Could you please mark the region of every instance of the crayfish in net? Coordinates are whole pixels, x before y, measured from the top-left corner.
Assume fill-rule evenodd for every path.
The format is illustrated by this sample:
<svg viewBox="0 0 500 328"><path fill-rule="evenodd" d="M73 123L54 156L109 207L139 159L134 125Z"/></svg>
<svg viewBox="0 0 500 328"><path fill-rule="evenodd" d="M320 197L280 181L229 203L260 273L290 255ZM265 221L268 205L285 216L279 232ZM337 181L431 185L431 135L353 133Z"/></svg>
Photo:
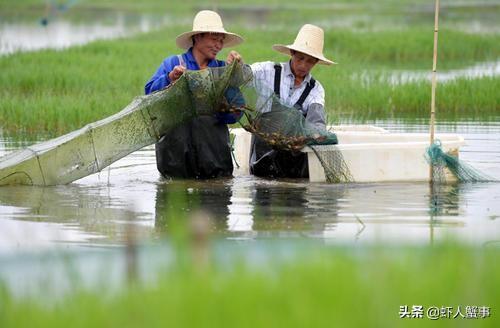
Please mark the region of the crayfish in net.
<svg viewBox="0 0 500 328"><path fill-rule="evenodd" d="M239 105L229 103L224 97L217 107L217 112L224 113L234 113L239 114L244 111L253 111L253 109L246 105L245 104Z"/></svg>
<svg viewBox="0 0 500 328"><path fill-rule="evenodd" d="M298 152L307 145L313 143L319 143L325 140L326 136L316 134L312 136L296 135L287 135L277 132L262 132L257 121L250 121L250 124L243 124L242 127L247 131L259 137L265 141L268 145L275 149L280 150L286 150L294 152Z"/></svg>

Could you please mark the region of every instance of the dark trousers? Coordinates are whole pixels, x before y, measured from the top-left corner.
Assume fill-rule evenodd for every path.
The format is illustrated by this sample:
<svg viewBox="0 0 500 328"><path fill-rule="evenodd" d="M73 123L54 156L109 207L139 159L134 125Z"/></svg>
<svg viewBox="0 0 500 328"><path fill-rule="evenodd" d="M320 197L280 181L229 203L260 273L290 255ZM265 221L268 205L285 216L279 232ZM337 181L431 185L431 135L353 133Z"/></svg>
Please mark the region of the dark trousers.
<svg viewBox="0 0 500 328"><path fill-rule="evenodd" d="M162 137L155 145L156 151L156 159L158 171L165 177L170 178L190 178L203 179L232 176L233 168L228 127L224 124L220 124L216 118L211 116L199 116L191 121L174 129Z"/></svg>
<svg viewBox="0 0 500 328"><path fill-rule="evenodd" d="M300 152L293 152L289 151L272 149L267 143L260 138L252 135L252 147L250 163L250 173L257 176L275 178L309 178L307 154Z"/></svg>

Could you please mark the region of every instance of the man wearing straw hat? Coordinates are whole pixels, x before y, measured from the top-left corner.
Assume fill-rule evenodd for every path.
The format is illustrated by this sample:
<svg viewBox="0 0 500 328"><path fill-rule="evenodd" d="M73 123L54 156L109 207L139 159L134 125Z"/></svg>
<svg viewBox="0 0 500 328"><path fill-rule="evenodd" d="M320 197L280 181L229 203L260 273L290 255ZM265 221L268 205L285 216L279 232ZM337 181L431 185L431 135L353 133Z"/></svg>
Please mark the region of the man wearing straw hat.
<svg viewBox="0 0 500 328"><path fill-rule="evenodd" d="M240 118L235 114L218 114L214 116L200 116L185 124L176 128L160 139L156 146L156 154L157 168L164 177L189 178L212 178L232 175L233 167L230 149L229 134L227 124L234 123ZM236 52L231 50L225 62L216 59L217 54L224 48L237 45L243 41L242 37L238 35L225 30L220 16L214 11L204 10L197 13L194 19L192 31L186 32L180 35L176 39L177 46L188 51L180 55L174 55L166 58L152 77L145 86L146 94L162 89L174 82L187 70L198 70L210 67L220 67L235 61L240 61L242 57Z"/></svg>
<svg viewBox="0 0 500 328"><path fill-rule="evenodd" d="M251 65L255 83L259 84L257 88L261 91L265 89L279 97L281 103L293 110L299 110L307 121L322 129L326 129L324 106L324 90L320 82L314 79L310 73L313 67L317 64L329 65L336 64L323 56L324 32L320 27L310 24L305 24L298 33L293 44L289 45L273 44L274 50L291 57L289 61L276 64L272 62L259 62ZM307 155L303 153L294 153L283 150L273 150L265 141L258 137L253 137L250 161L250 172L256 176L275 177L304 178L308 177Z"/></svg>

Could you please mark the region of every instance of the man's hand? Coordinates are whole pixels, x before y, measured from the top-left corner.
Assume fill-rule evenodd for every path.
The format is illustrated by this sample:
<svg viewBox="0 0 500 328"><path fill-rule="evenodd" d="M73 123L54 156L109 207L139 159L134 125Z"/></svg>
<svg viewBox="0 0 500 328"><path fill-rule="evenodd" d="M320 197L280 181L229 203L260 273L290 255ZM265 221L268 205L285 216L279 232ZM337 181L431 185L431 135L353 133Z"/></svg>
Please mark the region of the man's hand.
<svg viewBox="0 0 500 328"><path fill-rule="evenodd" d="M239 62L243 62L241 55L237 52L233 50L231 51L230 51L227 57L226 62L229 66L233 61Z"/></svg>
<svg viewBox="0 0 500 328"><path fill-rule="evenodd" d="M171 83L175 82L176 80L180 78L180 77L186 70L186 68L184 66L178 65L173 68L173 69L168 75L169 80L170 78Z"/></svg>

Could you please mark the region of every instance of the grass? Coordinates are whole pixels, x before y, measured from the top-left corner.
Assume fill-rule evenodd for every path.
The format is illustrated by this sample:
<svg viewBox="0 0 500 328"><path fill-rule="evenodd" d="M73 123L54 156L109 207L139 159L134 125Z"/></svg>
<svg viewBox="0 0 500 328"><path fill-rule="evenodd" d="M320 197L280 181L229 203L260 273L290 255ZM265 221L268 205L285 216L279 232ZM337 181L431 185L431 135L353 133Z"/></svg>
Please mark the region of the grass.
<svg viewBox="0 0 500 328"><path fill-rule="evenodd" d="M400 26L420 24L426 26L431 26L433 22L433 2L428 0L381 0L374 4L370 1L364 0L337 0L333 2L326 0L316 0L312 2L305 2L298 0L285 1L279 0L260 0L249 2L242 0L184 0L182 4L159 0L145 0L140 2L129 0L54 0L47 1L35 0L16 1L12 0L3 0L0 4L0 10L2 18L7 20L37 18L48 14L52 16L59 15L76 20L108 11L120 11L127 14L162 14L187 15L191 17L197 11L203 9L214 9L221 13L224 18L231 16L237 16L237 20L253 24L268 19L267 24L281 24L285 27L295 24L302 24L304 19L309 22L313 21L321 25L327 25L350 21L352 28L368 28L396 23ZM495 25L497 18L498 3L493 0L472 0L462 1L458 4L454 1L441 1L442 15L447 17L442 22L442 27L451 26L456 22L471 23L472 20ZM47 7L48 2L53 5ZM241 16L243 10L245 14Z"/></svg>
<svg viewBox="0 0 500 328"><path fill-rule="evenodd" d="M358 81L347 81L344 87L331 90L327 98L329 120L333 122L375 120L388 118L408 121L421 119L425 120L429 117L431 98L430 92L431 88L430 82L414 82L397 86L389 86L387 82L378 80L376 75L372 75L372 83L361 88ZM436 114L439 120L444 121L477 120L484 121L498 119L500 96L497 91L500 86L500 79L489 77L474 79L460 78L453 81L438 85L437 94L437 105Z"/></svg>
<svg viewBox="0 0 500 328"><path fill-rule="evenodd" d="M121 40L109 42L97 42L85 47L75 47L65 51L57 51L49 50L36 53L21 54L0 59L2 74L0 78L1 90L0 116L5 130L33 133L51 131L57 134L72 130L84 124L110 115L118 111L132 100L137 95L143 94L143 85L156 68L161 59L148 57L148 46L155 46L151 37L146 36L130 40ZM155 47L161 47L160 42Z"/></svg>
<svg viewBox="0 0 500 328"><path fill-rule="evenodd" d="M415 9L409 17L404 6L423 6L426 1L384 2L389 7L375 11L366 0L354 3L355 7L323 8L326 2L318 1L311 6L298 10L299 1L287 2L288 9L266 12L267 21L249 28L246 23L253 18L251 9L246 16L233 11L243 2L212 1L205 4L220 8L224 15L236 17L230 29L243 35L247 41L237 48L248 63L265 60L282 61L287 59L270 48L276 42L291 43L300 24L310 21L310 17L319 17L326 27L325 54L340 64L333 67L316 67L313 73L326 89L326 107L329 119L333 123L346 120L357 121L386 118L421 119L427 117L430 100L430 84L423 82L394 85L389 82L389 75L394 69L429 71L432 64L432 15ZM135 96L143 93L143 86L166 55L180 53L173 41L178 34L191 27L187 25L166 28L160 31L125 39L95 42L84 46L61 51L47 50L34 53L17 54L0 58L0 120L3 132L8 135L19 134L43 138L62 134L117 112L129 103ZM461 79L438 86L437 106L439 119L483 120L496 119L499 111L498 77L476 79ZM478 35L442 28L440 34L438 70L462 68L479 62L497 61L500 50L500 36L493 34ZM133 12L168 12L176 17L189 17L203 5L189 0L174 9L162 1L150 0L136 4L132 1L87 1L77 1L68 13L72 19L87 15L85 10L102 10L121 9ZM409 19L408 25L380 30L328 27L329 22L360 10L356 5L366 9L367 14L377 16L391 8L393 20ZM43 7L38 1L19 2L6 0L0 7L11 12L35 12ZM267 9L283 5L282 1L265 1ZM253 6L262 7L263 2L256 1ZM444 14L455 8L445 8ZM420 15L426 24L421 25Z"/></svg>
<svg viewBox="0 0 500 328"><path fill-rule="evenodd" d="M264 266L233 265L230 269L213 268L201 271L192 268L174 269L162 273L154 284L137 283L116 291L86 289L75 287L75 291L59 300L32 297L19 299L11 296L5 289L0 292L0 327L64 327L69 324L73 327L137 327L156 327L167 325L171 327L305 327L342 327L433 326L438 323L425 317L420 319L399 318L400 306L422 305L426 309L431 306L441 307L452 306L455 313L459 305L465 315L465 306L485 306L490 308L490 317L479 319L438 319L440 326L454 327L466 324L482 327L495 327L499 322L497 311L499 305L500 280L496 279L500 273L499 248L477 248L448 245L433 247L413 247L399 248L383 247L365 248L361 251L351 248L329 249L301 255L286 263L275 261Z"/></svg>
<svg viewBox="0 0 500 328"><path fill-rule="evenodd" d="M143 93L143 86L166 55L179 53L174 44L175 36L184 31L186 27L175 27L126 39L94 42L90 44L59 51L51 50L0 57L0 119L5 134L22 133L33 135L47 134L51 136L62 134L117 112L127 105L135 96ZM334 67L317 66L313 71L314 75L324 85L326 92L326 108L331 121L336 122L344 118L426 117L430 101L430 84L423 82L393 86L385 76L393 69L426 69L431 65L432 43L432 33L417 28L403 31L387 31L381 34L372 32L356 33L346 30L326 31L326 56L340 62ZM438 114L450 118L462 118L487 119L498 114L498 93L499 79L495 77L469 80L463 79L439 85L437 98ZM473 62L497 60L496 54L500 53L499 35L474 36L461 32L444 30L442 34L440 53L440 67L456 68ZM274 30L257 33L239 28L235 31L247 37L246 42L237 48L248 63L265 60L280 61L287 58L271 50L271 44L278 42L292 43L295 31ZM225 58L226 50L219 58Z"/></svg>

